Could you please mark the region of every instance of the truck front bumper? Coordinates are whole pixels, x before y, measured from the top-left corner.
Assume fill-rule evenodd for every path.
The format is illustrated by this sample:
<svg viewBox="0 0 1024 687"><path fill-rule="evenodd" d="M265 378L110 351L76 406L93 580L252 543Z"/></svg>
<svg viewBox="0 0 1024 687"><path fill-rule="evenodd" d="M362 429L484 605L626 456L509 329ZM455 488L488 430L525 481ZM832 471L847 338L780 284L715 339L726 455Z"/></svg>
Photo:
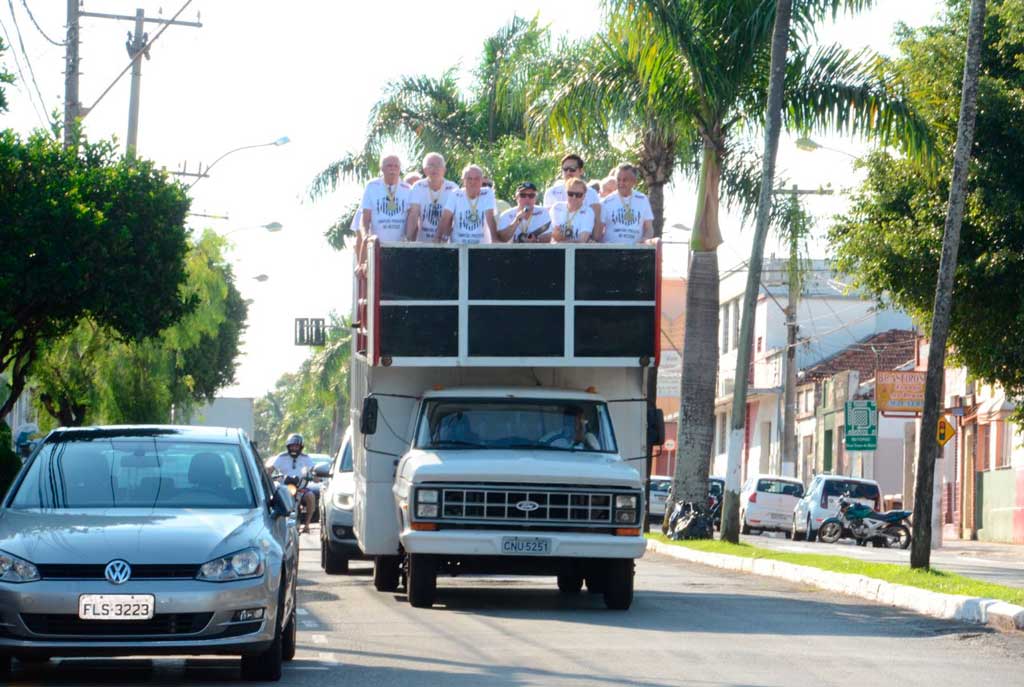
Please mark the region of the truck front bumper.
<svg viewBox="0 0 1024 687"><path fill-rule="evenodd" d="M504 556L502 541L507 537L534 537L548 539L550 543L548 556L564 558L610 558L637 559L642 557L646 549L646 540L641 536L618 536L607 534L595 534L502 530L469 530L447 529L436 531L414 531L407 528L401 533L400 540L406 552L418 554L433 554L453 556Z"/></svg>

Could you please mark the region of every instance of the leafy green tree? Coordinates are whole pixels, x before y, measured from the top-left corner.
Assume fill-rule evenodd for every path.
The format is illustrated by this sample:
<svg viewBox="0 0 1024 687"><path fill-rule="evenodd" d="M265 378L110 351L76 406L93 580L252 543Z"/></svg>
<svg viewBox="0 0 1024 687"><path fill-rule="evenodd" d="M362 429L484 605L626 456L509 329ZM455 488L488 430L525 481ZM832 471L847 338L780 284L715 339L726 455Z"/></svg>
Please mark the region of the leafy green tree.
<svg viewBox="0 0 1024 687"><path fill-rule="evenodd" d="M14 76L6 70L1 64L0 66L0 112L5 112L8 108L5 91L2 84L9 84L14 83ZM0 57L7 50L7 46L0 37Z"/></svg>
<svg viewBox="0 0 1024 687"><path fill-rule="evenodd" d="M12 431L5 421L0 420L0 497L1 499L16 476L21 466L21 460L12 448Z"/></svg>
<svg viewBox="0 0 1024 687"><path fill-rule="evenodd" d="M993 1L985 26L977 116L952 302L949 337L951 358L982 380L999 383L1010 397L1024 396L1024 342L1019 334L1024 328L1024 169L1019 162L1024 158L1024 0ZM867 179L854 196L850 212L838 219L829 236L837 251L837 268L851 276L855 285L904 310L928 329L931 323L956 136L968 20L968 1L954 0L936 24L903 34L895 66L908 85L909 97L935 130L942 156L937 171L913 161L879 152L866 159ZM1018 408L1017 417L1024 422L1024 408Z"/></svg>
<svg viewBox="0 0 1024 687"><path fill-rule="evenodd" d="M651 51L640 63L641 75L659 91L671 84L677 116L690 133L682 140L698 142L698 194L687 296L678 447L679 455L687 457L677 469L676 498L700 504L705 499L714 430L713 412L718 364L718 266L716 250L722 241L718 218L721 196L730 189L722 181L738 173L732 152L742 151L751 133L763 127L768 87L770 47L776 7L771 0L605 0L614 14L622 14L640 36L651 27L668 49ZM805 0L794 5L783 101L783 128L802 132L831 131L870 136L883 144L897 144L914 153L927 149L927 129L903 97L899 84L879 56L866 52L854 53L837 46L812 49L815 24L844 7L856 10L871 3L866 0Z"/></svg>
<svg viewBox="0 0 1024 687"><path fill-rule="evenodd" d="M70 332L87 316L127 341L152 337L190 311L194 304L178 292L186 277L184 258L189 247L184 222L190 203L182 187L147 161L121 156L112 142L84 143L76 150L66 148L50 134L38 131L24 140L12 130L0 132L0 235L0 367L10 374L10 394L0 407L0 417L12 409L44 344Z"/></svg>

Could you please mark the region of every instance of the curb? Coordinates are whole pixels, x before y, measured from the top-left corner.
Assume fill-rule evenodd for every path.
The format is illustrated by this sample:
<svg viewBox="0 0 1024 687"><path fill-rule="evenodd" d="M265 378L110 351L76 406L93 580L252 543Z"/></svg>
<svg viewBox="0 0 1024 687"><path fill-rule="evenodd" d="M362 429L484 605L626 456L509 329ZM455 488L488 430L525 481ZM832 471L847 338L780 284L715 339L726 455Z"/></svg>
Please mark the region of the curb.
<svg viewBox="0 0 1024 687"><path fill-rule="evenodd" d="M782 579L861 598L933 617L986 625L1002 631L1024 630L1024 607L993 599L941 593L893 583L860 575L827 571L817 568L768 559L747 558L725 554L709 553L648 539L647 549L656 553L708 566Z"/></svg>

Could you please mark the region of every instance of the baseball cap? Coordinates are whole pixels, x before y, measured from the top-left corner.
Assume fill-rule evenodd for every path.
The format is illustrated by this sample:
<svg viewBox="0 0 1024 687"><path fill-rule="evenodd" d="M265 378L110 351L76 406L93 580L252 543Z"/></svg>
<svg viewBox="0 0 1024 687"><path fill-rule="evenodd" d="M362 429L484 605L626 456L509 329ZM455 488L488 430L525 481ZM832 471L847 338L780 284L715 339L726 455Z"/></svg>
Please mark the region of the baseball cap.
<svg viewBox="0 0 1024 687"><path fill-rule="evenodd" d="M531 182L523 182L517 187L516 192L525 190L538 191L537 187Z"/></svg>

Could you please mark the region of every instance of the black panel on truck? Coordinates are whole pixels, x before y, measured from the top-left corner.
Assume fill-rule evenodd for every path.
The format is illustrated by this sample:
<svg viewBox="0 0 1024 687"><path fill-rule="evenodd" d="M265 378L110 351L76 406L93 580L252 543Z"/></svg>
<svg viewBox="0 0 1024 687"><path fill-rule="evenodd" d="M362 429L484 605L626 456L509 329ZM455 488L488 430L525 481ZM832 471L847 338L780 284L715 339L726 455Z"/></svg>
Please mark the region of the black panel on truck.
<svg viewBox="0 0 1024 687"><path fill-rule="evenodd" d="M381 338L380 351L382 356L431 357L453 357L458 355L458 306L427 306L382 306L380 332Z"/></svg>
<svg viewBox="0 0 1024 687"><path fill-rule="evenodd" d="M454 248L429 247L405 248L383 247L381 257L381 300L457 300L459 280L458 271L458 250Z"/></svg>
<svg viewBox="0 0 1024 687"><path fill-rule="evenodd" d="M575 356L580 357L637 357L654 355L654 309L649 307L619 306L576 306L575 311L575 329L574 336Z"/></svg>
<svg viewBox="0 0 1024 687"><path fill-rule="evenodd" d="M601 249L597 250L577 250L575 258L575 299L580 300L626 300L654 301L656 254L655 250L622 250Z"/></svg>
<svg viewBox="0 0 1024 687"><path fill-rule="evenodd" d="M560 300L564 297L565 252L561 250L545 249L530 250L514 249L473 250L469 254L469 299L476 300Z"/></svg>
<svg viewBox="0 0 1024 687"><path fill-rule="evenodd" d="M564 308L557 306L470 306L469 311L469 355L478 357L501 356L564 356Z"/></svg>

